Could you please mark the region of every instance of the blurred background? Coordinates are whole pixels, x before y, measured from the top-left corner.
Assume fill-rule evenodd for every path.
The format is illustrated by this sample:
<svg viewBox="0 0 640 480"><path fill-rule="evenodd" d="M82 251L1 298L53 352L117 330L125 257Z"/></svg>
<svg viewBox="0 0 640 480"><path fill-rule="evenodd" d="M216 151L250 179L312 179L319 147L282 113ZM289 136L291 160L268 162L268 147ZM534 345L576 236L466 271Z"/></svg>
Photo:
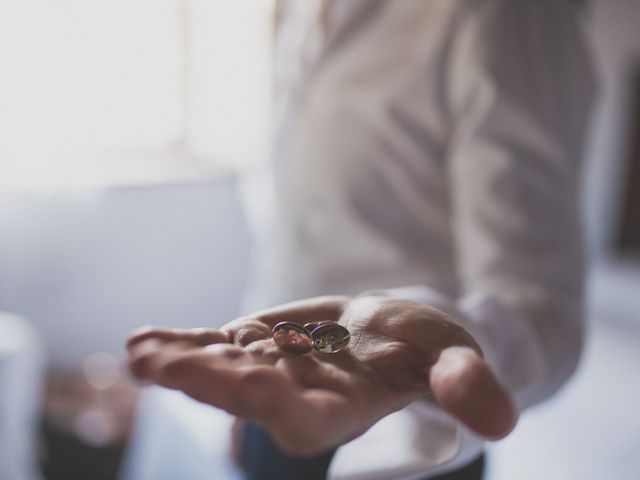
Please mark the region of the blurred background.
<svg viewBox="0 0 640 480"><path fill-rule="evenodd" d="M0 0L0 480L42 478L53 480L137 478L140 466L162 451L157 423L133 416L140 393L122 370L123 340L131 329L148 324L188 327L223 324L238 314L249 264L250 240L239 195L244 175L264 161L269 141L272 1L161 0ZM600 96L590 138L584 178L584 206L592 267L589 280L590 334L580 370L559 395L526 415L513 435L491 447L488 480L543 478L580 479L640 479L640 412L636 400L640 395L640 167L640 2L633 0L592 0L589 28L600 85ZM175 472L189 470L189 454L185 452Z"/></svg>

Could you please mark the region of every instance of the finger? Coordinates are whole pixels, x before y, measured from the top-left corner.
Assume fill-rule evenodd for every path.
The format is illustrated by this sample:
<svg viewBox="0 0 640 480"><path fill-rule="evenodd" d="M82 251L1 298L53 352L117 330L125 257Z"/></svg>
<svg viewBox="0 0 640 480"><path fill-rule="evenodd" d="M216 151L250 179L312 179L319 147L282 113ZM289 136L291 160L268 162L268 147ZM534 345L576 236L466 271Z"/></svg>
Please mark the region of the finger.
<svg viewBox="0 0 640 480"><path fill-rule="evenodd" d="M349 440L355 435L352 431L357 415L353 413L354 407L344 395L318 388L302 387L294 381L289 373L276 366L257 364L256 357L237 345L219 344L195 349L182 342L163 343L152 337L131 348L132 371L167 388L178 389L197 400L221 408L234 415L261 423L272 433L277 443L289 453L304 456L314 454L340 442Z"/></svg>
<svg viewBox="0 0 640 480"><path fill-rule="evenodd" d="M159 384L173 388L177 388L196 399L223 409L237 416L261 422L277 424L292 411L292 407L299 396L299 390L284 373L272 366L256 365L252 356L243 351L240 347L219 345L214 351L194 351L175 357L169 362L161 365L156 378Z"/></svg>
<svg viewBox="0 0 640 480"><path fill-rule="evenodd" d="M484 437L495 439L505 437L513 428L516 421L516 412L510 397L506 391L500 384L484 360L472 348L456 346L448 348L442 351L434 365L429 369L429 379L430 387L434 396L443 409L450 413L472 430Z"/></svg>
<svg viewBox="0 0 640 480"><path fill-rule="evenodd" d="M216 329L210 328L179 329L160 327L146 326L132 332L128 338L126 344L127 349L128 349L140 342L153 338L163 341L178 341L191 342L197 345L202 346L211 344L229 342L228 333Z"/></svg>
<svg viewBox="0 0 640 480"><path fill-rule="evenodd" d="M258 320L272 328L276 324L280 322L291 322L301 324L325 320L338 320L349 298L345 296L323 296L290 303L259 312L255 316Z"/></svg>
<svg viewBox="0 0 640 480"><path fill-rule="evenodd" d="M231 346L225 342L228 338L227 334L213 329L200 329L184 330L160 328L150 328L133 334L127 343L129 369L136 379L157 381L158 372L164 365L173 361L186 351L209 346L217 344Z"/></svg>
<svg viewBox="0 0 640 480"><path fill-rule="evenodd" d="M133 376L141 380L157 381L156 377L163 365L170 362L186 351L194 348L192 342L166 341L160 338L150 337L131 344L128 348L128 367Z"/></svg>
<svg viewBox="0 0 640 480"><path fill-rule="evenodd" d="M303 456L314 454L351 437L349 427L354 422L354 415L349 413L353 408L344 395L320 389L306 389L299 386L282 370L273 366L253 364L253 357L237 347L216 345L216 350L237 348L237 352L221 359L220 352L212 352L198 350L186 352L160 364L155 379L160 385L181 390L196 400L221 408L234 415L258 422L266 427L280 446L290 453ZM235 355L240 355L242 362L237 364Z"/></svg>

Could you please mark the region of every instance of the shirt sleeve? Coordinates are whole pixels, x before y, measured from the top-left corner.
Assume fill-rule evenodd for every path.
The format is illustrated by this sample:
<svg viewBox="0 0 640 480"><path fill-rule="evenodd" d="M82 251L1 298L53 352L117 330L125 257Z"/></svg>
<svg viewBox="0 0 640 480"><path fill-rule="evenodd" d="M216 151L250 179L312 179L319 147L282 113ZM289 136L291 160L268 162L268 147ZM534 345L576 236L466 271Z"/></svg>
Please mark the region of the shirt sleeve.
<svg viewBox="0 0 640 480"><path fill-rule="evenodd" d="M552 395L575 370L583 340L583 289L584 261L579 200L580 167L584 139L596 87L576 5L571 0L499 0L467 2L448 51L443 90L452 128L446 163L450 194L451 224L460 289L458 296L449 296L426 285L412 285L385 291L389 294L425 303L445 311L474 335L499 379L511 393L520 412ZM419 443L422 433L416 432L416 441L405 447L407 461L414 461L413 469L395 457L397 467L388 469L384 478L412 478L410 472L422 475L452 469L481 453L482 441L459 425L455 436L453 423L436 436L451 449L439 444L446 466L436 463L427 468L428 442ZM331 478L359 478L348 466L357 464L347 445L339 449ZM408 409L400 415L414 415L416 422L431 425ZM397 422L395 438L403 436L401 422ZM377 463L383 464L382 452Z"/></svg>
<svg viewBox="0 0 640 480"><path fill-rule="evenodd" d="M450 68L448 99L453 128L448 162L453 232L461 294L456 303L460 321L476 335L491 364L522 410L548 397L571 375L577 363L583 336L583 289L584 261L579 193L582 152L594 90L590 63L574 1L550 1L502 0L478 3L455 47Z"/></svg>

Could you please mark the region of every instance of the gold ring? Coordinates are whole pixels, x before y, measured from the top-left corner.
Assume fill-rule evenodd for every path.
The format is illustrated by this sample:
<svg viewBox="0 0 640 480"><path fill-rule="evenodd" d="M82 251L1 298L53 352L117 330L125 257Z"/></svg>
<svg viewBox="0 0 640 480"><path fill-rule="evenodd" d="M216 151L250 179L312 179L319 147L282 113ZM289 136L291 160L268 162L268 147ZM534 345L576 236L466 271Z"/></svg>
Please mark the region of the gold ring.
<svg viewBox="0 0 640 480"><path fill-rule="evenodd" d="M301 327L297 324L290 322L281 322L275 325L272 330L272 335L275 342L281 349L289 353L298 354L304 354L309 353L312 349L324 353L336 353L344 349L348 344L350 340L350 332L344 327L333 321L323 321L319 322L310 322Z"/></svg>

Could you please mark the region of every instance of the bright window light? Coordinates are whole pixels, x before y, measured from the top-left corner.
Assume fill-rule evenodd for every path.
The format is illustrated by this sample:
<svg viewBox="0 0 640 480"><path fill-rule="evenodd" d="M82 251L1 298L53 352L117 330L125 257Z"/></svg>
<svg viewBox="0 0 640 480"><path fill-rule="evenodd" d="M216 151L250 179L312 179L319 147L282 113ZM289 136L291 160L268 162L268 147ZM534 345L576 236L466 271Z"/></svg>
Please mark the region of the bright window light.
<svg viewBox="0 0 640 480"><path fill-rule="evenodd" d="M181 170L204 164L243 166L264 155L268 140L271 40L271 0L244 0L240 3L220 0L0 0L0 186L42 186L117 183L133 176L136 181L152 180L162 170L170 177Z"/></svg>

